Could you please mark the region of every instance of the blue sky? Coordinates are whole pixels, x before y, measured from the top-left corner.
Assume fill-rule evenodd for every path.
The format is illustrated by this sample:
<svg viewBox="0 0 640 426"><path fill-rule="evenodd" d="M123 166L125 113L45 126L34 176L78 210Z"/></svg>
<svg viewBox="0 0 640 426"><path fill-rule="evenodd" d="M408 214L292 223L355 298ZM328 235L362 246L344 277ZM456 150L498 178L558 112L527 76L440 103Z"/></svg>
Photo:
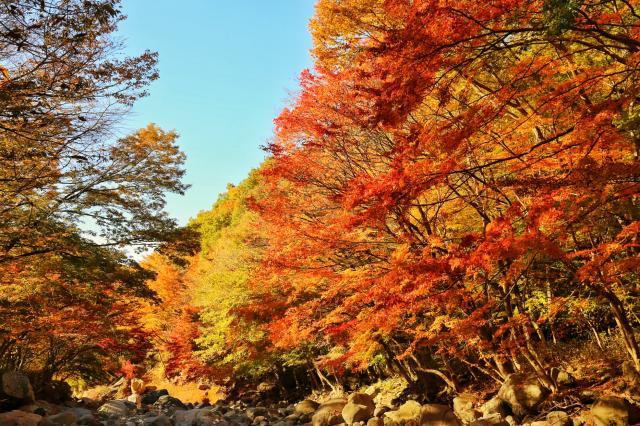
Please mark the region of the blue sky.
<svg viewBox="0 0 640 426"><path fill-rule="evenodd" d="M132 130L153 122L165 129L175 129L181 135L179 144L188 157L186 182L193 185L185 197L169 196L167 210L183 224L201 210L208 209L229 183L239 183L265 156L260 147L272 136L273 120L295 91L299 72L312 64L307 50L312 46L307 26L313 11L314 0L249 0L241 2L214 0L123 0L123 11L129 18L121 24L119 34L124 40L127 54L137 54L147 49L159 52L160 79L150 87L150 96L140 101L124 124L124 130Z"/></svg>

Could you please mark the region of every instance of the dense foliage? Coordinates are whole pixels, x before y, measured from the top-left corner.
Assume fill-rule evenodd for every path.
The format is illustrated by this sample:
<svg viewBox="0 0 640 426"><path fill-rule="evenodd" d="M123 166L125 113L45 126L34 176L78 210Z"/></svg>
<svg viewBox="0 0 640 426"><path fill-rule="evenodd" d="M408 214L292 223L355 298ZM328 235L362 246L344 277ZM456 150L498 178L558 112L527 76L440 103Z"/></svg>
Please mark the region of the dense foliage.
<svg viewBox="0 0 640 426"><path fill-rule="evenodd" d="M199 287L208 289L200 303L200 332L193 354L208 362L238 356L264 360L264 353L292 357L319 381L328 382L325 372L394 371L412 381L440 380L452 389L475 376L501 380L514 371L533 371L550 390L557 388L550 370L558 361L554 345L561 341L589 338L611 328L617 329L629 363L640 372L640 353L634 329L638 327L640 199L640 143L638 113L640 42L640 12L637 0L575 1L498 0L487 3L463 0L319 0L313 22L315 67L302 73L300 92L276 120L276 136L268 148L272 158L261 167L259 183L245 199L252 212L238 212L227 206L248 184L233 189L196 221L204 231L205 250L196 259Z"/></svg>

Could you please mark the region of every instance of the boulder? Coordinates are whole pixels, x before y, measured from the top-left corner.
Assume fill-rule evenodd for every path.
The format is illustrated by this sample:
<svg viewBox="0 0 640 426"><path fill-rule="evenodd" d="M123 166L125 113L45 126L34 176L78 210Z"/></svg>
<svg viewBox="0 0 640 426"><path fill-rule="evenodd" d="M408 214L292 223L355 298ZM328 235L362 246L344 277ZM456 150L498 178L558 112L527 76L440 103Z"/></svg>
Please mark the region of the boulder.
<svg viewBox="0 0 640 426"><path fill-rule="evenodd" d="M313 426L334 426L343 423L342 410L348 402L344 399L332 399L320 405L312 417L311 422Z"/></svg>
<svg viewBox="0 0 640 426"><path fill-rule="evenodd" d="M367 421L366 426L383 426L384 424L382 419L381 418L373 417Z"/></svg>
<svg viewBox="0 0 640 426"><path fill-rule="evenodd" d="M20 372L16 371L6 371L1 375L0 398L0 411L15 409L22 405L33 403L35 400L35 396L30 382L27 376Z"/></svg>
<svg viewBox="0 0 640 426"><path fill-rule="evenodd" d="M187 406L183 404L180 400L174 397L167 395L161 395L153 405L157 408L164 410L170 411L181 410L188 410Z"/></svg>
<svg viewBox="0 0 640 426"><path fill-rule="evenodd" d="M573 375L567 371L561 368L553 367L550 371L550 376L555 383L559 386L573 386L577 383Z"/></svg>
<svg viewBox="0 0 640 426"><path fill-rule="evenodd" d="M313 414L318 408L320 404L315 401L308 399L306 399L296 404L294 408L294 412L300 414Z"/></svg>
<svg viewBox="0 0 640 426"><path fill-rule="evenodd" d="M341 413L345 423L348 425L351 425L357 422L366 422L369 418L373 417L374 407L372 400L370 405L365 405L356 403L350 400L343 408Z"/></svg>
<svg viewBox="0 0 640 426"><path fill-rule="evenodd" d="M55 415L49 416L44 418L40 424L40 426L47 426L68 425L72 425L76 424L79 419L75 412L69 410Z"/></svg>
<svg viewBox="0 0 640 426"><path fill-rule="evenodd" d="M573 423L572 420L566 412L562 411L552 411L547 414L546 419L549 425L550 426L572 426Z"/></svg>
<svg viewBox="0 0 640 426"><path fill-rule="evenodd" d="M391 408L387 406L383 405L377 405L375 409L374 410L374 417L379 417L383 416L385 412L391 411Z"/></svg>
<svg viewBox="0 0 640 426"><path fill-rule="evenodd" d="M0 425L5 426L38 426L42 420L42 416L33 413L29 413L22 411L15 410L8 412L4 413L0 413Z"/></svg>
<svg viewBox="0 0 640 426"><path fill-rule="evenodd" d="M129 415L135 410L135 406L127 401L121 400L112 400L107 402L98 408L98 412L112 416L124 417Z"/></svg>
<svg viewBox="0 0 640 426"><path fill-rule="evenodd" d="M347 402L359 405L363 405L371 409L372 413L375 408L375 404L372 396L366 393L353 393L348 396Z"/></svg>
<svg viewBox="0 0 640 426"><path fill-rule="evenodd" d="M440 404L426 404L421 407L420 421L419 425L430 426L460 426L461 424L460 420L455 415L451 408L449 406Z"/></svg>
<svg viewBox="0 0 640 426"><path fill-rule="evenodd" d="M384 425L390 424L392 425L396 424L400 425L410 421L415 422L419 422L421 415L421 411L422 407L421 404L414 400L410 400L401 405L397 410L384 413Z"/></svg>
<svg viewBox="0 0 640 426"><path fill-rule="evenodd" d="M592 423L596 426L622 425L633 424L640 422L640 409L625 399L611 396L607 396L598 399L592 406L590 412L590 418Z"/></svg>
<svg viewBox="0 0 640 426"><path fill-rule="evenodd" d="M276 389L276 385L274 383L266 382L261 382L256 388L257 392L262 393L268 393L273 391Z"/></svg>
<svg viewBox="0 0 640 426"><path fill-rule="evenodd" d="M504 418L510 414L510 409L508 405L501 398L495 397L486 402L479 407L483 417L486 417L494 414L498 414Z"/></svg>
<svg viewBox="0 0 640 426"><path fill-rule="evenodd" d="M535 376L531 376L519 373L515 373L510 375L500 388L497 395L502 400L506 402L510 407L514 415L521 416L534 412L541 403L546 399L550 392L547 388L543 387Z"/></svg>
<svg viewBox="0 0 640 426"><path fill-rule="evenodd" d="M149 392L148 392L142 396L141 404L142 403L143 404L150 405L155 403L160 397L165 395L169 395L168 391L165 389L159 389L161 390L156 390Z"/></svg>
<svg viewBox="0 0 640 426"><path fill-rule="evenodd" d="M474 408L476 400L472 395L466 394L462 394L457 396L453 399L453 410L456 416L461 420L463 424L468 424L472 422L481 417L482 417L482 413L478 410Z"/></svg>
<svg viewBox="0 0 640 426"><path fill-rule="evenodd" d="M191 410L177 410L173 416L175 426L207 426L217 424L221 418L216 413L209 409L193 409Z"/></svg>

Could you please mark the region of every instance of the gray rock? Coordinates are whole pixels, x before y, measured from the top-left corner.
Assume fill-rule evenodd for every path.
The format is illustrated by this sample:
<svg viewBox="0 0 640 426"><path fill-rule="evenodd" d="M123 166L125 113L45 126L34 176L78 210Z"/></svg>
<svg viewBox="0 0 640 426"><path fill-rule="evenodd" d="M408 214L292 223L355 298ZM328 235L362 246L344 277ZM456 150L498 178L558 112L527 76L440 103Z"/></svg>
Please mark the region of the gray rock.
<svg viewBox="0 0 640 426"><path fill-rule="evenodd" d="M174 413L173 418L176 426L206 426L215 425L220 420L220 416L216 413L209 409L192 409L190 410L178 410Z"/></svg>
<svg viewBox="0 0 640 426"><path fill-rule="evenodd" d="M535 376L530 376L520 373L516 373L509 376L499 389L497 396L504 401L510 406L512 412L517 416L523 416L529 413L533 413L542 402L546 399L550 392L547 388L543 387Z"/></svg>
<svg viewBox="0 0 640 426"><path fill-rule="evenodd" d="M156 416L145 418L142 422L144 426L172 426L173 424L170 418L164 415L158 415L160 416Z"/></svg>
<svg viewBox="0 0 640 426"><path fill-rule="evenodd" d="M161 389L159 390L155 390L145 393L142 397L141 403L143 404L150 405L155 403L162 396L167 395L169 394L167 390L165 389Z"/></svg>
<svg viewBox="0 0 640 426"><path fill-rule="evenodd" d="M266 407L262 407L258 406L259 407L250 407L245 410L245 413L248 418L252 420L257 416L265 416L269 413Z"/></svg>
<svg viewBox="0 0 640 426"><path fill-rule="evenodd" d="M342 414L342 410L347 403L346 399L332 399L320 405L312 417L311 422L313 426L334 426L343 422Z"/></svg>
<svg viewBox="0 0 640 426"><path fill-rule="evenodd" d="M112 416L117 416L122 417L127 416L132 414L135 409L135 405L123 400L113 400L107 402L98 408L98 412Z"/></svg>
<svg viewBox="0 0 640 426"><path fill-rule="evenodd" d="M161 395L153 405L158 408L169 411L182 410L188 410L187 406L178 399L174 397L167 395Z"/></svg>

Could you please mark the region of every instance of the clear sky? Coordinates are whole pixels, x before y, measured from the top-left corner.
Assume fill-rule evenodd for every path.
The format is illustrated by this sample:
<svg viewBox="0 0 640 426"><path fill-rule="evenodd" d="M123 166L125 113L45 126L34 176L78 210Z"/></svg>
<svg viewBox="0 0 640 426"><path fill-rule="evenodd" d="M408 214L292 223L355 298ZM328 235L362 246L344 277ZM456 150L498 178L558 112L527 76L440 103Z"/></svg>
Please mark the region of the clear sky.
<svg viewBox="0 0 640 426"><path fill-rule="evenodd" d="M312 65L308 52L311 42L307 26L313 11L314 0L248 0L244 1L214 0L123 0L123 9L128 19L121 24L119 33L127 46L126 53L133 55L147 49L159 52L160 79L150 86L150 96L139 102L125 124L126 129L132 130L153 122L165 129L175 129L181 135L179 144L188 157L186 181L193 186L184 197L169 196L167 210L183 224L201 210L208 209L229 183L239 183L265 156L260 147L272 136L273 120L295 91L299 72Z"/></svg>

